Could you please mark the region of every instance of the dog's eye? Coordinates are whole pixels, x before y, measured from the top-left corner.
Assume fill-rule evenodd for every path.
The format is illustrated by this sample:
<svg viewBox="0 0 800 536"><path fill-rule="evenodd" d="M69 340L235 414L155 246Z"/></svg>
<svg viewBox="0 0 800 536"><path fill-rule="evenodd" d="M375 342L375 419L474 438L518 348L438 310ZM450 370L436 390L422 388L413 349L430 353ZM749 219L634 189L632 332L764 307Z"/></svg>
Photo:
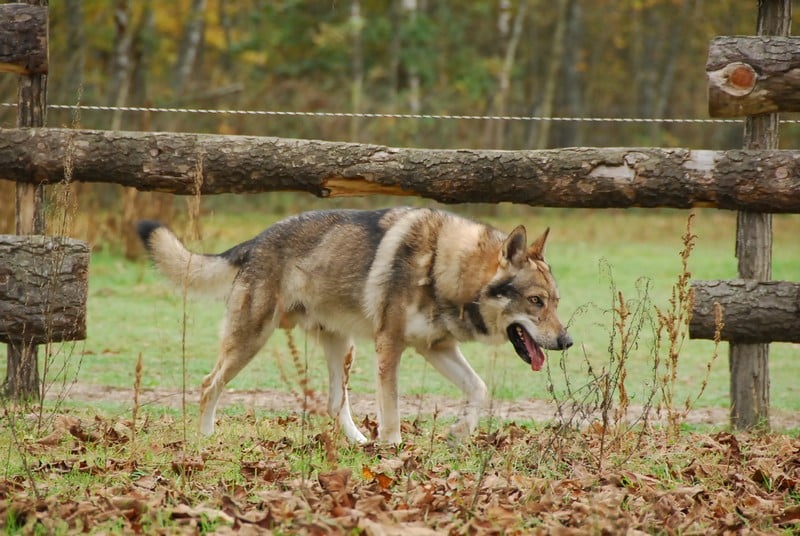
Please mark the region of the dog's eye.
<svg viewBox="0 0 800 536"><path fill-rule="evenodd" d="M538 306L540 307L544 305L544 303L541 297L537 296L533 295L535 296L530 296L528 297L528 301L534 305Z"/></svg>

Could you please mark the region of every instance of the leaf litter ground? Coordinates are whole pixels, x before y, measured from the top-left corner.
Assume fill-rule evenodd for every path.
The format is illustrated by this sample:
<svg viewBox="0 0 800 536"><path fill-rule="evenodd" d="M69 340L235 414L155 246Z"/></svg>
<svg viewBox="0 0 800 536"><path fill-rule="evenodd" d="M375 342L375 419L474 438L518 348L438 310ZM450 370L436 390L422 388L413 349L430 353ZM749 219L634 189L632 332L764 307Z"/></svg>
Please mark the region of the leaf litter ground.
<svg viewBox="0 0 800 536"><path fill-rule="evenodd" d="M685 431L675 438L657 426L603 425L597 420L576 428L547 424L519 424L504 418L486 422L471 442L454 443L446 436L447 411L413 415L403 423L404 446L390 447L373 444L349 446L311 400L308 415L295 411L283 416L251 410L224 413L218 435L208 439L196 438L190 421L152 407L142 410L136 422L83 409L64 411L50 417L42 433L31 433L33 417L6 412L5 418L20 431L15 442L5 433L7 468L0 482L0 524L6 532L35 533L113 532L158 534L188 533L411 534L613 534L628 533L701 534L712 533L789 534L800 528L800 441L791 435ZM374 435L377 424L368 416L360 425Z"/></svg>

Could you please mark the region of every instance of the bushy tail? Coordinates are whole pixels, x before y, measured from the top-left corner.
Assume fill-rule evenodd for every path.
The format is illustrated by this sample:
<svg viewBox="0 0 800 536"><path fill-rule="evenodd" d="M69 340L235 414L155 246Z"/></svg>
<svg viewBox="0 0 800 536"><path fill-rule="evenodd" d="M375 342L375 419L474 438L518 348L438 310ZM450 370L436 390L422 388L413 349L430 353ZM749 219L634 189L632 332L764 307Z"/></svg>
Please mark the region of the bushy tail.
<svg viewBox="0 0 800 536"><path fill-rule="evenodd" d="M218 297L226 297L239 270L239 266L225 255L204 255L190 252L172 231L158 222L145 220L137 223L136 229L153 262L164 275L183 290L193 294L203 294Z"/></svg>

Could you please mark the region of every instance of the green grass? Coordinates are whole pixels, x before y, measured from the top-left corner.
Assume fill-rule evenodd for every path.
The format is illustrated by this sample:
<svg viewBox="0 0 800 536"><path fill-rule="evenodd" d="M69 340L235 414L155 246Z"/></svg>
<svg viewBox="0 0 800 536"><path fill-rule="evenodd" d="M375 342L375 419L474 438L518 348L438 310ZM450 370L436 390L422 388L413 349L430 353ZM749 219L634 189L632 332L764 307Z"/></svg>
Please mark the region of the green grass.
<svg viewBox="0 0 800 536"><path fill-rule="evenodd" d="M604 211L531 209L503 206L492 222L505 230L524 222L531 235L550 225L551 233L546 252L561 290L560 316L569 323L575 345L568 353L549 352L549 373L533 374L508 345L492 348L476 344L464 344L464 353L490 387L493 396L504 399L549 398L549 376L557 395L563 395L568 382L573 389L589 383L588 364L597 372L608 365L613 301L618 291L632 304L645 299L664 309L680 270L680 252L687 211L655 210ZM96 248L91 262L87 341L60 346L53 368L69 367L63 377L93 384L132 388L136 361L140 353L144 362L142 386L181 389L183 382L182 356L186 356L186 385L197 387L216 359L217 338L224 304L208 300L183 300L144 260L133 262L107 250ZM735 278L736 262L734 255L735 213L699 209L693 225L698 242L689 263L693 279ZM278 330L246 370L228 385L237 389L297 389L296 376L284 332ZM201 247L206 251L219 251L252 236L277 218L249 211L233 214L212 211L203 221L206 238ZM773 407L800 410L798 345L772 344L770 360ZM800 250L795 242L800 220L797 216L775 216L774 279L800 280ZM646 320L628 362L628 387L633 403L643 400L653 385L653 328ZM401 392L405 394L432 393L456 397L460 393L413 352L408 350L401 365ZM698 393L700 380L714 350L711 341L686 341L681 349L676 401ZM314 390L326 392L326 371L321 349L313 338L295 330L295 339ZM727 344L723 344L711 371L710 384L697 405L715 407L728 406ZM351 379L352 389L362 392L374 391L371 342L361 341ZM652 305L645 306L646 314L652 314Z"/></svg>

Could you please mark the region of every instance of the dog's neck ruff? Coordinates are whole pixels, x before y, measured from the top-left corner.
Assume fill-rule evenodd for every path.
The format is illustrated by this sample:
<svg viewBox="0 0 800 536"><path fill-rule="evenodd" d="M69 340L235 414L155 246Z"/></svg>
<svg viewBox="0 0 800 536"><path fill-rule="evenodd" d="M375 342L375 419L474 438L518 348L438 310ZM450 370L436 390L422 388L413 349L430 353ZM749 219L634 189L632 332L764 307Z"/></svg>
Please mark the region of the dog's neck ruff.
<svg viewBox="0 0 800 536"><path fill-rule="evenodd" d="M483 335L488 335L488 330L483 317L480 311L480 308L477 299L468 303L463 308L464 311L468 320L475 329L478 334Z"/></svg>

